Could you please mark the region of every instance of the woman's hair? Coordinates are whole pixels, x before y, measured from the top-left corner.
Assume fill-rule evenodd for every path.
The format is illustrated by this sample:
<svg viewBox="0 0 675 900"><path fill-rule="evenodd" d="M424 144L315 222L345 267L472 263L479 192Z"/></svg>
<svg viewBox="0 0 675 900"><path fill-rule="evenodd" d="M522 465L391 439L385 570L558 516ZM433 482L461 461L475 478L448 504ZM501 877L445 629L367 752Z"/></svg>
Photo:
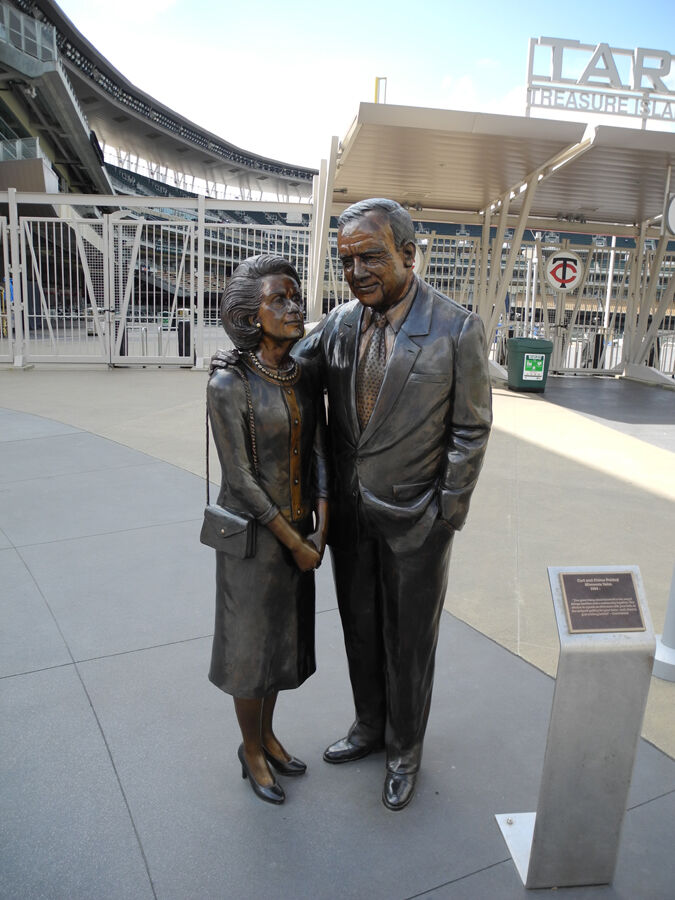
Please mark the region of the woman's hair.
<svg viewBox="0 0 675 900"><path fill-rule="evenodd" d="M220 312L222 325L238 350L254 350L259 344L261 337L261 330L251 323L252 318L256 316L260 305L261 280L266 276L277 274L288 275L300 285L300 278L295 268L284 258L265 254L261 254L246 259L235 269L222 296Z"/></svg>

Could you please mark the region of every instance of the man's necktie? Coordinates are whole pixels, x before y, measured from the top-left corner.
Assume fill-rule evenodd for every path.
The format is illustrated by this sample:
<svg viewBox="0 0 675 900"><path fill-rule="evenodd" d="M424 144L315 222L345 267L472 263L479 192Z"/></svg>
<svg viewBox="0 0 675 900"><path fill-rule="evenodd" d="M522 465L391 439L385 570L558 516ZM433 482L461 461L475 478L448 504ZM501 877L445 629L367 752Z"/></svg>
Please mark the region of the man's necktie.
<svg viewBox="0 0 675 900"><path fill-rule="evenodd" d="M387 322L386 313L374 311L373 316L374 327L367 347L358 365L356 387L357 412L362 431L367 426L375 405L385 373L387 359L385 333Z"/></svg>

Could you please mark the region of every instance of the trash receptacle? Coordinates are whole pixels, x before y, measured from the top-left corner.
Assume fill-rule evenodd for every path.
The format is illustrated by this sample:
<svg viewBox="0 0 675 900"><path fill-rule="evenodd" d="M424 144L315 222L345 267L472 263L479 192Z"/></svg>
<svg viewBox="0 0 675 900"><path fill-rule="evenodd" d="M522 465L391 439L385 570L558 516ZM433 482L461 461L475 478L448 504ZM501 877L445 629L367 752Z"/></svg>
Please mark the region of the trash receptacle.
<svg viewBox="0 0 675 900"><path fill-rule="evenodd" d="M178 354L181 357L190 357L192 353L191 336L191 315L189 309L180 308L176 310L177 324Z"/></svg>
<svg viewBox="0 0 675 900"><path fill-rule="evenodd" d="M548 340L532 338L512 338L507 341L508 359L508 389L524 392L544 392L551 354L554 344Z"/></svg>

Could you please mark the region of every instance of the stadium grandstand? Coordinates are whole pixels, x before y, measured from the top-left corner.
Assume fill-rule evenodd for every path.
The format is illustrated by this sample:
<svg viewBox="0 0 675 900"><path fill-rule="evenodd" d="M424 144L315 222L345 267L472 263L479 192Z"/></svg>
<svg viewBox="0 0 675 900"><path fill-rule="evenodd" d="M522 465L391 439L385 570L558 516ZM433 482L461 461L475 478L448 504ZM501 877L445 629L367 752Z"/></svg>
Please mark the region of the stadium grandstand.
<svg viewBox="0 0 675 900"><path fill-rule="evenodd" d="M172 182L176 187L193 190L197 184L207 193L235 199L306 199L311 195L314 170L272 160L238 148L194 124L135 87L86 40L52 0L4 0L0 5L0 61L5 92L0 108L0 123L4 141L41 140L43 154L53 162L61 189L97 193L112 193L110 181L103 167L104 153L126 163L126 168L143 169L155 180ZM29 145L17 148L19 153L41 152Z"/></svg>

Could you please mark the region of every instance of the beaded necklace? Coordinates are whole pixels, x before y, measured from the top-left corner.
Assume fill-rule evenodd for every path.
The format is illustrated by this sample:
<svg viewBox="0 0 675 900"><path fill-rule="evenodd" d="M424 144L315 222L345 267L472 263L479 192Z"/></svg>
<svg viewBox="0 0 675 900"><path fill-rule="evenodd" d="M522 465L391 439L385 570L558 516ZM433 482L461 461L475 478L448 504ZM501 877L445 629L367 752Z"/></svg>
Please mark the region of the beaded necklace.
<svg viewBox="0 0 675 900"><path fill-rule="evenodd" d="M289 367L282 372L278 369L271 368L261 363L252 351L247 351L245 358L251 367L265 378L270 381L277 384L284 385L294 384L297 380L299 376L299 367L296 361L292 359Z"/></svg>

